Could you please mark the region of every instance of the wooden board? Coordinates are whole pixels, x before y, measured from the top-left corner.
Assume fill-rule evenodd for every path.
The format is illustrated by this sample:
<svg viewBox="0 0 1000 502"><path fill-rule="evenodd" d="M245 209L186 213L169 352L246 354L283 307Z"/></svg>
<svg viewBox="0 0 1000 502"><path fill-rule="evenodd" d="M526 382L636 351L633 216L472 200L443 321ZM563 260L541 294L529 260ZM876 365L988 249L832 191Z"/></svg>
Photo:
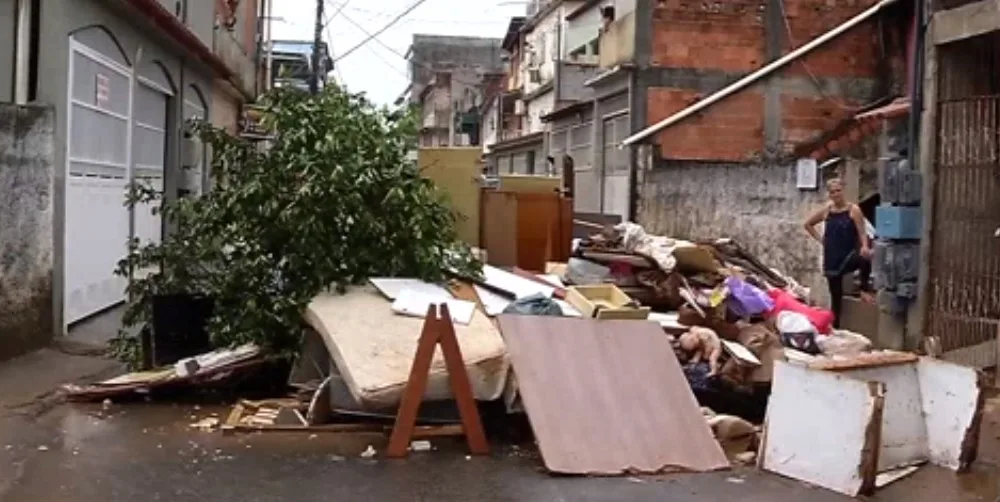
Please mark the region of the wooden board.
<svg viewBox="0 0 1000 502"><path fill-rule="evenodd" d="M553 472L571 474L621 475L631 473L652 473L672 470L709 471L727 468L729 463L705 420L676 359L669 340L656 323L645 321L606 321L555 317L502 315L498 319L517 378L519 390L546 468Z"/></svg>
<svg viewBox="0 0 1000 502"><path fill-rule="evenodd" d="M907 364L916 362L920 357L912 353L891 351L881 351L879 352L864 353L848 358L818 358L809 364L810 369L814 369L830 371L846 371L872 367L881 367L893 365Z"/></svg>
<svg viewBox="0 0 1000 502"><path fill-rule="evenodd" d="M851 496L871 493L875 489L885 388L884 384L859 380L833 372L811 370L805 367L780 361L775 363L773 386L769 401L762 445L758 461L763 469Z"/></svg>

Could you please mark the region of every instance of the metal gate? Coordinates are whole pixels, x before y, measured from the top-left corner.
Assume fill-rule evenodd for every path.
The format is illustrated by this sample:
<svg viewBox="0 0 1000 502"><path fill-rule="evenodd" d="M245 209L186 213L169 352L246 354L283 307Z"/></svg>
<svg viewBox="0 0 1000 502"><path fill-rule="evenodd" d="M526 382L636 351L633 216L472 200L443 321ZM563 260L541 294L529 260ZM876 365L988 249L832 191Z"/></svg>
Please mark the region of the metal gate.
<svg viewBox="0 0 1000 502"><path fill-rule="evenodd" d="M135 111L133 123L133 178L135 182L162 193L164 186L166 155L166 138L168 101L171 90L141 76L136 87ZM134 237L140 239L141 244L159 243L162 238L162 218L154 209L159 202L137 204L134 211Z"/></svg>
<svg viewBox="0 0 1000 502"><path fill-rule="evenodd" d="M627 112L613 117L607 118L603 121L603 154L604 158L602 176L602 213L620 215L623 221L628 221L631 195L630 182L630 164L629 149L618 147L621 143L630 133L630 116Z"/></svg>
<svg viewBox="0 0 1000 502"><path fill-rule="evenodd" d="M998 38L991 35L939 47L934 172L933 208L930 243L929 283L925 335L932 348L945 359L980 368L995 365L997 360L997 337L1000 320L1000 240L994 236L1000 226L1000 86Z"/></svg>
<svg viewBox="0 0 1000 502"><path fill-rule="evenodd" d="M67 165L65 209L65 319L68 324L123 301L126 280L113 274L117 263L126 254L126 242L130 234L129 209L124 205L126 189L131 174L130 157L132 98L132 71L111 56L71 38L69 72Z"/></svg>

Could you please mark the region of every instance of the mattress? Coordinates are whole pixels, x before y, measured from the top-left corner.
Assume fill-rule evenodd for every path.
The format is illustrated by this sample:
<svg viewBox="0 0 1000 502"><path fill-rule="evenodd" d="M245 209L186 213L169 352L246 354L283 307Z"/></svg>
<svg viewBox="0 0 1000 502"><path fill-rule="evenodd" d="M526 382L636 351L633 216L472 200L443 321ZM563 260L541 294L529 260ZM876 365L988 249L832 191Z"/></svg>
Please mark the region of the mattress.
<svg viewBox="0 0 1000 502"><path fill-rule="evenodd" d="M305 312L306 322L319 333L350 391L364 408L379 409L397 406L405 390L424 319L393 314L390 303L371 286L350 288L346 294L323 293L314 298ZM469 325L454 324L455 330L475 398L482 401L496 400L502 395L509 366L505 345L499 331L485 314L477 308ZM424 397L425 401L450 399L452 395L445 363L439 346L435 352Z"/></svg>

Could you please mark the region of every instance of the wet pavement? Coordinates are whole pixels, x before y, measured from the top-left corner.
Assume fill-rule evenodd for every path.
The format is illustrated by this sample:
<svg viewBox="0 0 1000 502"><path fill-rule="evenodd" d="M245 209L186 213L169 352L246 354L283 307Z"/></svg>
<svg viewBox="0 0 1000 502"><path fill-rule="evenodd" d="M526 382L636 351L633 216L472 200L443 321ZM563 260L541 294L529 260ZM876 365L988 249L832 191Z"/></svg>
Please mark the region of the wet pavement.
<svg viewBox="0 0 1000 502"><path fill-rule="evenodd" d="M190 424L209 416L225 417L229 408L135 404L110 406L61 406L38 419L0 418L0 497L0 502L209 501L213 502L398 500L403 501L710 501L807 501L814 502L852 500L827 491L750 469L707 474L680 474L650 477L600 478L555 477L543 472L536 454L529 449L503 446L488 458L467 457L455 439L435 440L435 451L416 453L408 460L364 459L360 455L370 444L381 452L386 439L380 435L286 434L269 433L231 436L193 429ZM1000 480L992 456L963 477L935 468L925 467L915 475L882 490L874 500L937 501L995 501Z"/></svg>

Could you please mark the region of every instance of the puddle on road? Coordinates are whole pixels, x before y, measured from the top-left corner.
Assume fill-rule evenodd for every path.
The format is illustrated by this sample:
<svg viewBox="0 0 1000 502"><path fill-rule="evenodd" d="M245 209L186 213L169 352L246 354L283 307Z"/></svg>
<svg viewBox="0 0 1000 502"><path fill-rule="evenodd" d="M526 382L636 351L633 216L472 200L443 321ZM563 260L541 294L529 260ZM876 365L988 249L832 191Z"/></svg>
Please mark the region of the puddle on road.
<svg viewBox="0 0 1000 502"><path fill-rule="evenodd" d="M144 472L174 472L180 476L218 475L229 471L228 463L236 462L239 470L254 472L259 464L288 466L290 470L330 462L345 462L358 465L375 465L376 461L360 458L370 444L379 452L378 465L386 464L380 458L388 439L379 434L356 434L264 433L224 435L219 430L203 431L190 425L211 416L224 420L230 410L229 406L148 404L142 404L112 405L106 410L100 405L64 406L45 417L45 421L60 433L61 437L46 445L48 449L37 454L31 464L25 493L44 493L50 497L44 500L76 500L71 496L73 484L88 482L98 473L120 479L131 479L131 468ZM879 491L873 499L879 501L943 501L956 502L975 501L996 502L1000 496L1000 471L991 456L977 463L969 473L958 475L944 469L926 466L913 475ZM434 440L435 448L462 450L460 441ZM49 486L54 472L60 472L60 486ZM66 499L61 499L53 492L68 489ZM535 467L538 460L519 459ZM502 457L520 456L505 452ZM447 462L452 456L442 456Z"/></svg>
<svg viewBox="0 0 1000 502"><path fill-rule="evenodd" d="M71 451L98 446L102 451L119 450L140 454L147 451L185 448L195 444L204 449L236 452L257 449L270 454L322 454L357 457L371 445L380 451L385 445L386 439L382 434L286 433L264 432L245 434L223 435L220 430L202 430L191 426L206 418L216 418L222 423L232 409L228 406L136 404L113 405L106 409L99 405L73 406L64 408L54 425L61 431L63 449Z"/></svg>
<svg viewBox="0 0 1000 502"><path fill-rule="evenodd" d="M913 501L947 501L951 502L974 501L995 502L1000 501L1000 467L994 464L982 462L974 464L968 473L957 474L947 469L934 466L924 466L912 475L879 491L874 499L884 501L908 500Z"/></svg>

